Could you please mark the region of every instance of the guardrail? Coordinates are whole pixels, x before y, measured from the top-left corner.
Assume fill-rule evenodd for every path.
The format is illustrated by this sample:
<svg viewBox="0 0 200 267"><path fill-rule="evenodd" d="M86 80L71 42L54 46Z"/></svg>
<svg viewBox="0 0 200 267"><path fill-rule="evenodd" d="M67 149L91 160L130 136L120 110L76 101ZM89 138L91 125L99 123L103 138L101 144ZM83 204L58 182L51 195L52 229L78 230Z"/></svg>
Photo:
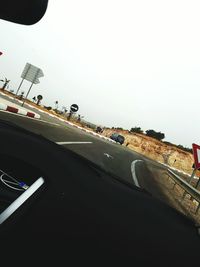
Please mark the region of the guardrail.
<svg viewBox="0 0 200 267"><path fill-rule="evenodd" d="M199 191L187 182L177 175L172 171L169 168L167 171L170 176L174 181L175 183L173 189L177 183L184 191L182 198L183 201L185 197L187 193L188 194L194 199L198 202L198 205L195 212L197 214L200 208L200 191Z"/></svg>

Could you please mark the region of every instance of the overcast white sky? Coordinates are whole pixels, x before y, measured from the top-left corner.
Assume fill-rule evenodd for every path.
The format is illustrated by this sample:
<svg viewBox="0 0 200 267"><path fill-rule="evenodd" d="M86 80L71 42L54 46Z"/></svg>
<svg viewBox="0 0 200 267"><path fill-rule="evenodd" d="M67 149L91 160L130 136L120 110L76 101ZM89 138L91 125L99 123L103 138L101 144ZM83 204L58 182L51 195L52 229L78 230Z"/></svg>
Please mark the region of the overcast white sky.
<svg viewBox="0 0 200 267"><path fill-rule="evenodd" d="M80 106L79 114L83 115L89 121L110 127L114 126L129 129L137 125L144 130L152 129L166 133L166 141L190 147L193 142L199 144L200 140L199 104L200 100L200 2L191 0L184 1L172 0L165 1L159 0L125 0L121 1L115 0L75 0L71 1L63 0L49 0L49 4L46 14L40 22L31 26L19 25L1 20L0 25L1 38L0 49L4 53L0 58L0 79L6 77L11 80L9 88L16 90L21 80L20 76L26 63L30 63L42 69L45 76L40 79L40 84L33 86L30 97L40 94L44 96L43 104L53 106L57 99L60 107L65 106L69 108L71 104L76 103ZM30 83L24 82L23 90L28 91Z"/></svg>

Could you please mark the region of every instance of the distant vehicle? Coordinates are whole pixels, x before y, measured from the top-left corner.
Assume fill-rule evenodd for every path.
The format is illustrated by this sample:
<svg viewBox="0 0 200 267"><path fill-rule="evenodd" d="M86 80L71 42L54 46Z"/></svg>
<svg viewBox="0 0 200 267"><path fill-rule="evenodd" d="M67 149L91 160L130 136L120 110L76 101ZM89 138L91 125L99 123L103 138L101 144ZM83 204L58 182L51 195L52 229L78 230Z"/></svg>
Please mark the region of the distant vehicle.
<svg viewBox="0 0 200 267"><path fill-rule="evenodd" d="M103 131L103 129L102 128L98 126L96 129L96 133L102 133Z"/></svg>
<svg viewBox="0 0 200 267"><path fill-rule="evenodd" d="M110 137L111 139L121 144L122 145L123 144L125 140L124 136L121 135L117 133L113 133Z"/></svg>

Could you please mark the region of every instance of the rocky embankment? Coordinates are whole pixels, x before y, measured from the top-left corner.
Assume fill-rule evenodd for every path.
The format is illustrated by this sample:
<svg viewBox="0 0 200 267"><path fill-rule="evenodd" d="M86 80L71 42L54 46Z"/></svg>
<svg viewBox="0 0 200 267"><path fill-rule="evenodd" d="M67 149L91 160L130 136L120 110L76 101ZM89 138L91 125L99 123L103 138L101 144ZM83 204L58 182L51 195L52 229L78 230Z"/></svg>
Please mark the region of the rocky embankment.
<svg viewBox="0 0 200 267"><path fill-rule="evenodd" d="M105 129L103 133L103 135L107 136L108 137L114 132L118 132L124 136L125 137L125 141L124 145L131 149L152 159L156 161L164 163L174 167L189 174L191 174L193 170L192 168L193 162L193 156L191 153L187 152L175 147L175 146L168 145L163 142L159 141L155 139L142 134L133 133L129 133L128 131L115 130L111 129Z"/></svg>

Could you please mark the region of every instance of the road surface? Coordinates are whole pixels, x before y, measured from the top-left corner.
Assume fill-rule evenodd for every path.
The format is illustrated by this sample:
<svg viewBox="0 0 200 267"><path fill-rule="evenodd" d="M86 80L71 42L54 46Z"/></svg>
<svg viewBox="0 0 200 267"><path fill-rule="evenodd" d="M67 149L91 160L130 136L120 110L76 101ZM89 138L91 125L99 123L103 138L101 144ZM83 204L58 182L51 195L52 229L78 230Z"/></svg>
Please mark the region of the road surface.
<svg viewBox="0 0 200 267"><path fill-rule="evenodd" d="M85 132L48 115L37 110L37 113L41 115L41 119L39 120L26 117L11 113L0 111L0 119L14 123L34 133L42 135L48 139L73 151L93 162L108 172L114 174L120 180L131 185L134 184L145 189L154 196L160 196L162 194L154 180L152 174L146 166L152 162L145 157L125 147L100 138ZM6 99L7 95L2 97ZM33 107L32 111L36 111ZM15 101L10 99L9 99L9 101Z"/></svg>

